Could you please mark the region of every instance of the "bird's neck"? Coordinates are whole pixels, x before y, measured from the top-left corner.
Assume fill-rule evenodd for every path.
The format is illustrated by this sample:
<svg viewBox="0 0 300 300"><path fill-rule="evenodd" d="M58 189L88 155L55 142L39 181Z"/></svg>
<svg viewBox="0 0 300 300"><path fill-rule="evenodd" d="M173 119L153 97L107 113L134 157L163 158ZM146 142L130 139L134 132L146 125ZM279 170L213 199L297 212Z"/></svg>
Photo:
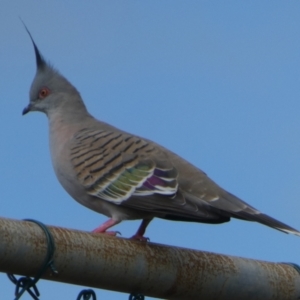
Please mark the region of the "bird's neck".
<svg viewBox="0 0 300 300"><path fill-rule="evenodd" d="M85 121L84 120L92 118L88 112L84 103L81 98L79 94L75 93L72 96L72 100L68 99L66 95L64 94L59 95L57 103L50 109L48 109L47 114L49 121L50 126L54 125L57 123L64 124L68 124L72 125L78 123Z"/></svg>
<svg viewBox="0 0 300 300"><path fill-rule="evenodd" d="M76 133L77 132L84 127L89 125L90 123L93 124L95 119L90 115L82 102L82 106L79 102L72 106L68 105L64 106L62 105L58 108L52 111L48 112L49 128L50 149L55 171L58 167L54 165L56 160L54 158L61 155L65 155L66 146Z"/></svg>
<svg viewBox="0 0 300 300"><path fill-rule="evenodd" d="M63 139L68 140L79 130L86 124L93 123L94 119L88 112L83 102L81 101L76 101L71 105L66 103L61 105L52 111L49 111L47 115L49 123L49 129L50 139L58 138L59 142L65 143L61 140Z"/></svg>

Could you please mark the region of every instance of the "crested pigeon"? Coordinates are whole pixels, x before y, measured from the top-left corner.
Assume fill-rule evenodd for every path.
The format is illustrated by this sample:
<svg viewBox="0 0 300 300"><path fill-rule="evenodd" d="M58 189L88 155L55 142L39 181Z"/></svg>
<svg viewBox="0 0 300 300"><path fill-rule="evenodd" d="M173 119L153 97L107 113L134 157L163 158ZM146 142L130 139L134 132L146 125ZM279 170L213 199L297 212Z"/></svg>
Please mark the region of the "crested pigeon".
<svg viewBox="0 0 300 300"><path fill-rule="evenodd" d="M231 217L243 220L258 222L286 233L300 235L299 231L259 211L237 197L221 188L201 170L169 150L147 139L133 135L97 120L89 113L77 89L55 69L45 61L28 30L25 26L33 44L36 58L37 71L30 90L30 101L28 106L24 108L23 115L33 111L44 112L48 117L50 129L50 147L53 166L58 180L68 193L77 201L83 205L110 218L110 219L94 230L94 232L116 235L115 231L106 231L123 220L130 220L141 219L142 223L132 238L145 241L144 234L147 226L154 217L170 220L217 224L229 221Z"/></svg>

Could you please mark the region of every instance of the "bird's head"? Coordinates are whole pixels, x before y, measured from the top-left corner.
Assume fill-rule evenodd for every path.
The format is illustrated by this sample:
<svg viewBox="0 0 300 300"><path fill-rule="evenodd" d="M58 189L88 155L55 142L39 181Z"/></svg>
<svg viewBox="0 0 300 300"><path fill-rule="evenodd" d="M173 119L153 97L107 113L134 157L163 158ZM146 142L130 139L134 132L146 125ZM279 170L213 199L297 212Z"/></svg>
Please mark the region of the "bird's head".
<svg viewBox="0 0 300 300"><path fill-rule="evenodd" d="M24 115L31 111L38 111L43 112L49 116L53 111L57 111L61 108L66 107L76 107L76 104L84 105L78 92L74 86L45 60L41 54L26 26L24 25L30 37L33 44L36 58L36 66L37 68L35 76L30 89L30 100L29 105L24 108L23 115Z"/></svg>

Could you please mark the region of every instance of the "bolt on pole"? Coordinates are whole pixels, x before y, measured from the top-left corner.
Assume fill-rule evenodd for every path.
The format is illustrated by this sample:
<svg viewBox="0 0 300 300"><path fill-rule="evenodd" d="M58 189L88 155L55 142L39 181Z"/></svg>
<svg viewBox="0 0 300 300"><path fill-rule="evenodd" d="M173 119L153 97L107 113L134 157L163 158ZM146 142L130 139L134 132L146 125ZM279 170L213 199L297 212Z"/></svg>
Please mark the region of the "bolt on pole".
<svg viewBox="0 0 300 300"><path fill-rule="evenodd" d="M44 279L128 293L136 292L148 296L164 299L177 299L226 300L230 299L257 300L287 300L300 299L300 274L292 266L281 263L272 263L187 249L156 244L134 241L122 238L84 232L48 226L55 243L54 264L59 274L52 274L50 269L41 277ZM43 263L47 252L47 240L42 229L34 223L0 218L0 272L31 276L35 276Z"/></svg>

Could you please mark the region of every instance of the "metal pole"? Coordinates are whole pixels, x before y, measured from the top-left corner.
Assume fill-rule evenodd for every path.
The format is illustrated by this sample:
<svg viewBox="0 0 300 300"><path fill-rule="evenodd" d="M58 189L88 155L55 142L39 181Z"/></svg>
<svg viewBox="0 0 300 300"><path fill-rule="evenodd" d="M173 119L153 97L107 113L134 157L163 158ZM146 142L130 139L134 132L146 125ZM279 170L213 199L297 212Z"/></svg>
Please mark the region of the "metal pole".
<svg viewBox="0 0 300 300"><path fill-rule="evenodd" d="M55 242L56 248L54 259L55 266L59 273L54 276L48 270L43 277L45 279L129 293L138 292L148 296L166 299L197 299L205 300L210 299L219 300L223 299L264 300L274 299L287 300L300 299L300 275L293 267L280 263L271 263L192 250L149 243L135 241L98 234L94 234L49 226ZM47 244L44 232L40 227L33 223L0 218L0 272L34 276L44 261L47 250Z"/></svg>

